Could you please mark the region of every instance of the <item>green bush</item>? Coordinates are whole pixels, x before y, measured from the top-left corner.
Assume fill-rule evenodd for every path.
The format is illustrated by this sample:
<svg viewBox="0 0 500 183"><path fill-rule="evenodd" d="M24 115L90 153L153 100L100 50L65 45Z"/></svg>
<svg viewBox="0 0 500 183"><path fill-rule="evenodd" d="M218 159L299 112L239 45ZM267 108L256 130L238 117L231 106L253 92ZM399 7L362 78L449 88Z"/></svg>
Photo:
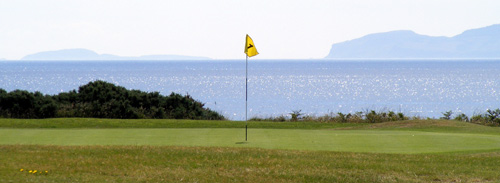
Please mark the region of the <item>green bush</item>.
<svg viewBox="0 0 500 183"><path fill-rule="evenodd" d="M206 108L204 108L204 104L191 98L189 95L184 96L174 93L168 96L164 96L156 92L144 92L137 90L127 90L126 88L103 81L95 81L79 87L78 91L74 90L68 92L64 92L54 96L44 95L39 92L32 93L27 91L17 90L8 93L4 90L0 88L0 116L7 118L39 118L62 117L81 117L104 118L130 119L145 118L162 119L166 118L187 119L198 119L221 120L225 118L216 112Z"/></svg>
<svg viewBox="0 0 500 183"><path fill-rule="evenodd" d="M4 90L0 88L0 116L4 117L21 118L43 118L52 117L56 114L57 106L55 102L51 96L41 94L40 92L31 93L26 91L20 90L15 90L8 93Z"/></svg>

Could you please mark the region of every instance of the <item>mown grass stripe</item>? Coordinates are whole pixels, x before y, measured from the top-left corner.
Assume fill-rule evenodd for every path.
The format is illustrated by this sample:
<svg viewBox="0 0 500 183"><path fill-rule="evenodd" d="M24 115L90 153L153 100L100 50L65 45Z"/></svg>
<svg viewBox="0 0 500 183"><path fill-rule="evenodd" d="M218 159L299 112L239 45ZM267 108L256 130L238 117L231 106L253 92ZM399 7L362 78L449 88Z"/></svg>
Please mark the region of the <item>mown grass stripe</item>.
<svg viewBox="0 0 500 183"><path fill-rule="evenodd" d="M199 129L193 128L191 129L0 129L0 144L30 144L53 145L144 145L167 146L195 146L230 147L251 147L271 149L281 149L325 151L371 152L376 153L427 153L483 150L500 149L500 135L453 133L446 133L411 131L377 130L373 131L365 130L343 130L339 131L331 130L274 129L251 129L248 143L244 143L244 129L205 128Z"/></svg>

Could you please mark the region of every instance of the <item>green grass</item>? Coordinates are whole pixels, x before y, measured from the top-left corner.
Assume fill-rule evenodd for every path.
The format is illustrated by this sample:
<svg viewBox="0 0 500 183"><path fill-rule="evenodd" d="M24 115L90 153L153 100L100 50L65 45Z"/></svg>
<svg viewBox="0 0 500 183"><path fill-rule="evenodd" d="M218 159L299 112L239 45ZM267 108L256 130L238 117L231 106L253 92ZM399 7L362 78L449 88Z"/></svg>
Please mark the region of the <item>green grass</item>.
<svg viewBox="0 0 500 183"><path fill-rule="evenodd" d="M249 129L249 143L243 143L245 135L244 129L203 128L179 129L172 129L0 129L0 144L31 144L54 145L144 145L167 146L201 146L224 147L251 147L271 149L310 150L385 153L426 153L485 150L500 149L500 135L457 133L446 133L411 131L379 130L314 130L292 129Z"/></svg>
<svg viewBox="0 0 500 183"><path fill-rule="evenodd" d="M249 143L244 143L244 122L224 121L168 120L130 120L70 118L68 119L45 119L41 120L7 119L0 120L0 144L82 145L143 145L166 146L201 146L224 147L248 147L272 149L339 151L350 152L393 153L427 153L490 150L500 149L500 128L490 127L455 121L437 120L422 120L391 122L372 124L358 124L303 122L249 122ZM138 126L143 128L132 128Z"/></svg>
<svg viewBox="0 0 500 183"><path fill-rule="evenodd" d="M487 152L471 154L383 154L340 152L272 150L249 148L187 147L147 146L50 146L28 145L0 145L0 154L0 161L0 182L497 182L500 178L498 167L500 163L500 152ZM22 168L28 170L49 171L46 175L35 175L18 171Z"/></svg>

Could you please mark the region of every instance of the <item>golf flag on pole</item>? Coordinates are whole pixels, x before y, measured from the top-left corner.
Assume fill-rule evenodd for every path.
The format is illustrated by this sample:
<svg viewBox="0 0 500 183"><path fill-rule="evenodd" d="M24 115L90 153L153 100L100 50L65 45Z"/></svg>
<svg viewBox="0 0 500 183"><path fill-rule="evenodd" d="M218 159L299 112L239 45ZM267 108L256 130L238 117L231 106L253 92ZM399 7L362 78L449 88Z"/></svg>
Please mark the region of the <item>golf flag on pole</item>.
<svg viewBox="0 0 500 183"><path fill-rule="evenodd" d="M245 119L246 123L245 128L245 141L247 141L248 127L247 110L248 112L248 71L248 58L259 54L252 39L247 34L246 37L245 48L244 52L246 55L246 65L245 84Z"/></svg>
<svg viewBox="0 0 500 183"><path fill-rule="evenodd" d="M259 54L254 44L252 39L250 38L248 34L246 36L246 40L244 53L249 57L251 57Z"/></svg>

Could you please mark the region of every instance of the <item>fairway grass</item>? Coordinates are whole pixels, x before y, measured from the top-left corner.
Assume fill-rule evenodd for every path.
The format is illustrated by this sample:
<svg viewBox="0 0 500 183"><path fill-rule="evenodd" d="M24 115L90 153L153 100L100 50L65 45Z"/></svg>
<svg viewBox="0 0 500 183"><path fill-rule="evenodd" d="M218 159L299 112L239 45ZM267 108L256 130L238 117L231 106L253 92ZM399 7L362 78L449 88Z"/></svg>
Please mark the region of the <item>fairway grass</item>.
<svg viewBox="0 0 500 183"><path fill-rule="evenodd" d="M72 145L82 146L89 145L142 145L165 146L195 146L218 147L245 147L273 149L328 151L387 153L401 153L406 154L469 151L479 151L500 149L500 135L482 134L454 133L386 130L314 130L292 129L249 129L249 142L244 143L244 129L205 128L177 129L172 129L0 129L0 144L14 145L18 144L31 145L61 145L65 146Z"/></svg>

